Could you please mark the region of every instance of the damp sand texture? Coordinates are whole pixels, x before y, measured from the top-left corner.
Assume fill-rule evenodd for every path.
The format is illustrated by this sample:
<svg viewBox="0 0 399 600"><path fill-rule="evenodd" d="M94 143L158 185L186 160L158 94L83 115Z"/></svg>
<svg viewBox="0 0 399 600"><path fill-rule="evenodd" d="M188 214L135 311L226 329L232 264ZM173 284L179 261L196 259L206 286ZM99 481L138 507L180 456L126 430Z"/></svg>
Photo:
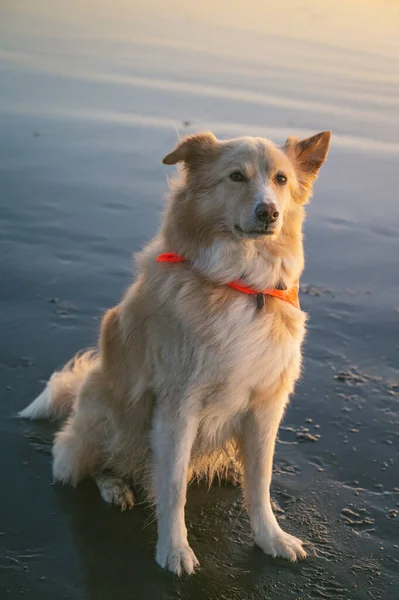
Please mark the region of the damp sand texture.
<svg viewBox="0 0 399 600"><path fill-rule="evenodd" d="M3 489L0 499L0 598L122 600L128 598L202 600L396 599L399 594L399 268L399 117L399 6L387 0L263 3L119 1L23 2L0 6L0 219L0 387L0 435ZM239 490L232 486L192 486L188 493L187 516L189 538L202 566L196 575L179 579L159 569L154 562L156 530L152 511L142 504L122 514L104 505L92 481L82 483L76 490L51 485L51 447L54 423L23 423L14 417L43 388L43 380L81 348L95 344L102 311L117 303L132 278L131 253L140 249L157 231L163 208L167 169L159 162L179 136L207 128L221 136L264 135L282 143L288 135L305 136L327 128L334 132L331 153L316 187L305 228L306 267L301 286L301 306L310 314L303 375L280 430L272 489L277 515L285 529L309 541L314 553L296 565L270 558L254 547Z"/></svg>

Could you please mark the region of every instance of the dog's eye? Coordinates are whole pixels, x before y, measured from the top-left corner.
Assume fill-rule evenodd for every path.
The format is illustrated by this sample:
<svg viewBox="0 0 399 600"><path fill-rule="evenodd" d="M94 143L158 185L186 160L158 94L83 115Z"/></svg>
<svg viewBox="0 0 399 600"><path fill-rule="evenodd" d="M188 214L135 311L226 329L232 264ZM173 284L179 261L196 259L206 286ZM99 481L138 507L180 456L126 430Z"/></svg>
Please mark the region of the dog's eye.
<svg viewBox="0 0 399 600"><path fill-rule="evenodd" d="M230 179L235 182L242 182L246 180L245 176L239 171L235 171L229 175Z"/></svg>
<svg viewBox="0 0 399 600"><path fill-rule="evenodd" d="M280 185L285 185L287 182L287 178L284 174L280 173L278 173L275 178L276 182Z"/></svg>

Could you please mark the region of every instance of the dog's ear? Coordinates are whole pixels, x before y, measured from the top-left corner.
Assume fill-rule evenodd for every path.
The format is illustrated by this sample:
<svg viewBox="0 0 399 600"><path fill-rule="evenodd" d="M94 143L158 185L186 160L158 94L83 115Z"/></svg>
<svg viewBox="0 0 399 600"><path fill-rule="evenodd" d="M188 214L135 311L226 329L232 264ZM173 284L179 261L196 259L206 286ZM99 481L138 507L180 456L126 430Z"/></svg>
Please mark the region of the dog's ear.
<svg viewBox="0 0 399 600"><path fill-rule="evenodd" d="M216 148L217 144L217 138L210 132L204 132L202 133L192 135L183 139L172 152L166 155L162 160L163 164L172 165L183 161L187 163L204 156Z"/></svg>
<svg viewBox="0 0 399 600"><path fill-rule="evenodd" d="M331 135L331 131L324 131L308 138L301 140L294 137L289 137L286 142L284 148L287 153L294 159L297 167L306 172L317 175L319 169L325 160L328 152Z"/></svg>
<svg viewBox="0 0 399 600"><path fill-rule="evenodd" d="M291 159L296 169L300 188L299 194L301 201L305 202L310 194L312 184L316 178L320 168L327 156L331 135L331 131L324 131L308 138L301 140L295 137L289 137L286 142L283 148L286 153Z"/></svg>

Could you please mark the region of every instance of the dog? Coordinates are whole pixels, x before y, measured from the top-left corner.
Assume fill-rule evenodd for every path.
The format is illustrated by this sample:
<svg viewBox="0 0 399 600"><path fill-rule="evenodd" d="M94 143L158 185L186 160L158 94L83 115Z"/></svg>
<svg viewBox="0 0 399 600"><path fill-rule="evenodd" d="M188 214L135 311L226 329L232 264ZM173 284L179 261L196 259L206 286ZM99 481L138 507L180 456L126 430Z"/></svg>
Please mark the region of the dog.
<svg viewBox="0 0 399 600"><path fill-rule="evenodd" d="M177 179L171 182L171 191L159 233L137 257L139 275L119 305L106 312L102 322L98 350L78 355L59 372L53 374L43 392L20 415L25 418L65 418L64 425L56 436L53 448L53 479L73 486L88 476L95 478L103 499L124 509L135 504L131 484L142 486L155 505L158 531L156 563L178 575L193 572L199 563L188 542L185 515L187 483L194 477L212 478L238 464L254 542L267 554L293 560L307 557L301 540L281 530L271 507L270 492L273 455L279 424L301 371L301 347L305 334L306 314L300 310L297 296L298 284L304 265L302 227L312 186L328 151L331 133L327 131L302 140L290 136L282 147L264 138L244 137L221 141L208 131L186 137L163 160L164 165L182 165Z"/></svg>

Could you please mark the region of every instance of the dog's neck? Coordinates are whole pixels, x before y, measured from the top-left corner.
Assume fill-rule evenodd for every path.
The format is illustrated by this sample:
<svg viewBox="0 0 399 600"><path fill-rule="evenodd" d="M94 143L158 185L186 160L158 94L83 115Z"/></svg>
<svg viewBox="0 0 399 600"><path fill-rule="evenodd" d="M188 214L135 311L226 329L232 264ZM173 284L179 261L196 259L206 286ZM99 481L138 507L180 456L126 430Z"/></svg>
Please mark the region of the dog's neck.
<svg viewBox="0 0 399 600"><path fill-rule="evenodd" d="M297 204L285 215L282 229L276 239L247 240L235 238L232 234L223 232L212 232L211 227L200 227L197 220L192 218L189 205L178 198L172 198L161 233L163 251L176 253L185 257L192 265L194 270L215 283L222 284L242 279L246 285L259 290L281 286L289 288L300 278L304 265L304 259L302 237L302 228L304 217L304 208Z"/></svg>

